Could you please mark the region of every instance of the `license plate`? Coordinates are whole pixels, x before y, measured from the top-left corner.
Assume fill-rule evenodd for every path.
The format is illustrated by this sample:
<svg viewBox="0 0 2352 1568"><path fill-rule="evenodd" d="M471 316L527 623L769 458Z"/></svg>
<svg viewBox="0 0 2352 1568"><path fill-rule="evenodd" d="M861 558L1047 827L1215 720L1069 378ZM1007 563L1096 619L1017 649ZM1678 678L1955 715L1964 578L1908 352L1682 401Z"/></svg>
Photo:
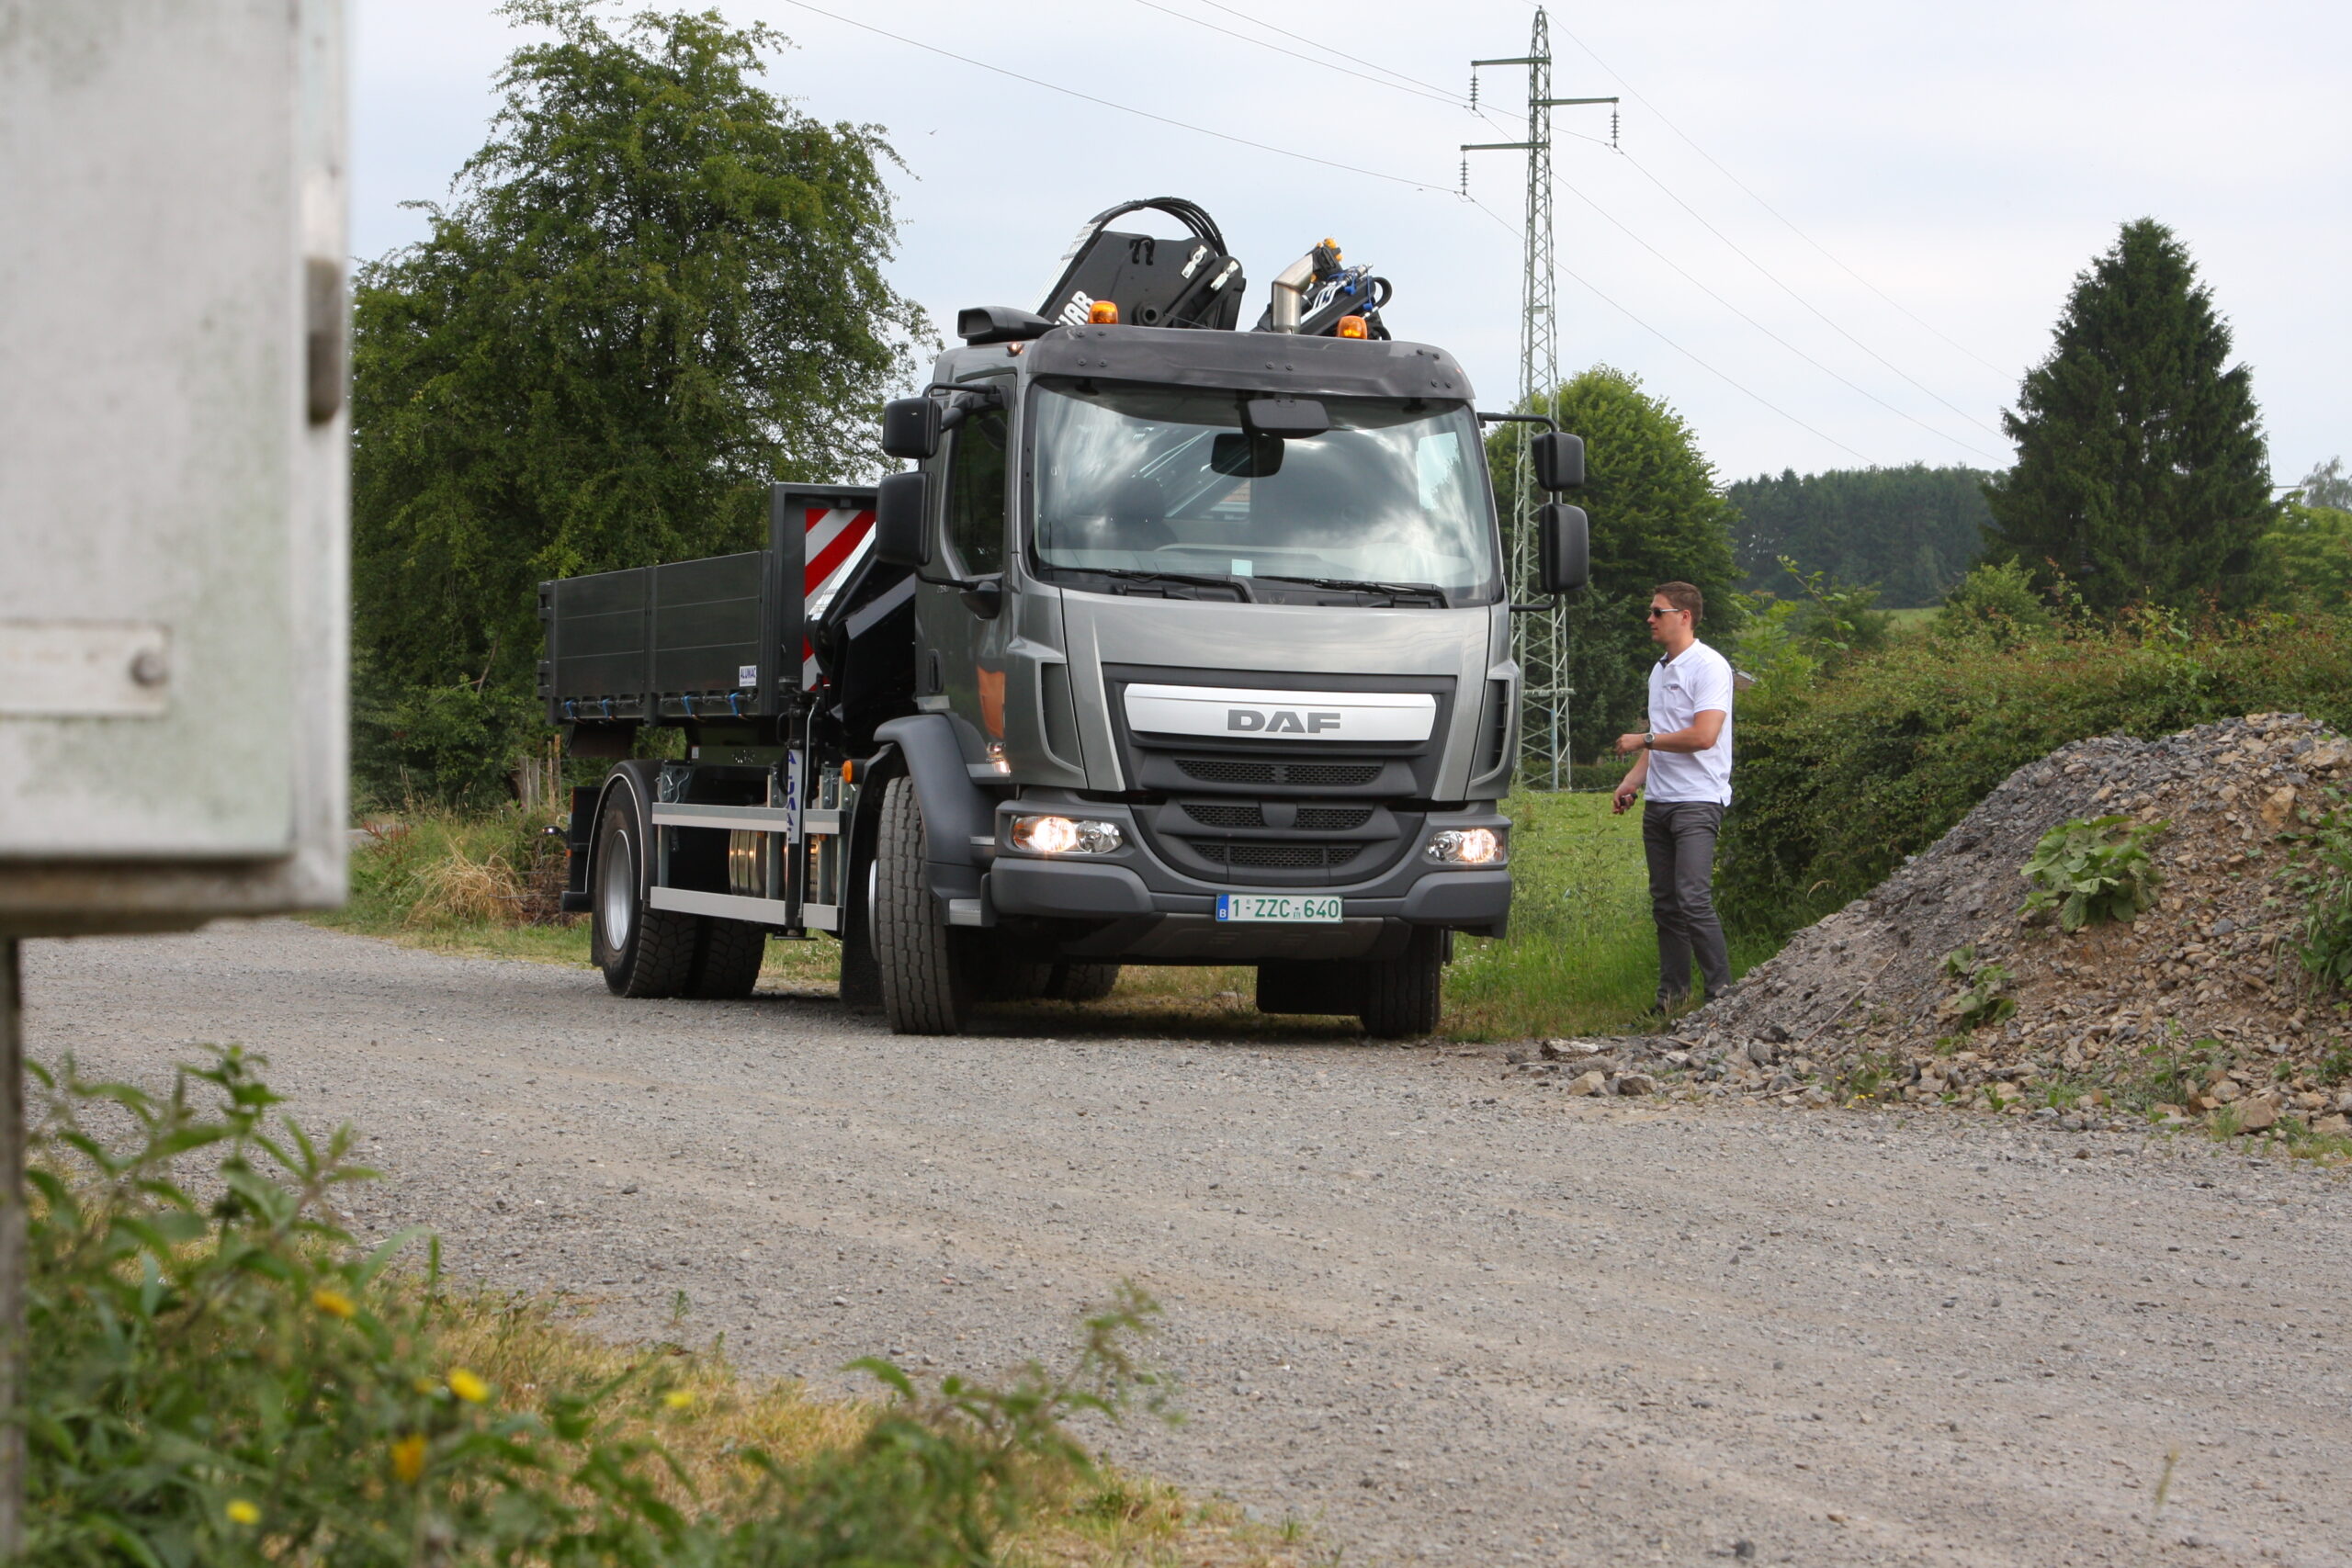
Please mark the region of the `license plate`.
<svg viewBox="0 0 2352 1568"><path fill-rule="evenodd" d="M1316 897L1229 894L1217 896L1216 918L1219 921L1253 922L1335 923L1342 919L1342 899L1338 896Z"/></svg>

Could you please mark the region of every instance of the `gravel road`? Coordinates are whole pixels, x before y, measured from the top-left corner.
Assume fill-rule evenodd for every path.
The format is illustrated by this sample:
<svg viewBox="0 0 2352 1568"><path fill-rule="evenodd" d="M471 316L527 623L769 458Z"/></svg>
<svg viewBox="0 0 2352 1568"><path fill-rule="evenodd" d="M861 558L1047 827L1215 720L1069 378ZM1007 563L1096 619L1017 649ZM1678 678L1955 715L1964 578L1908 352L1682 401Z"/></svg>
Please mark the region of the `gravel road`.
<svg viewBox="0 0 2352 1568"><path fill-rule="evenodd" d="M370 1227L422 1221L443 1233L449 1266L492 1282L594 1296L613 1333L660 1336L684 1291L690 1338L719 1332L742 1367L831 1382L850 1357L885 1350L919 1368L987 1370L1066 1347L1076 1310L1129 1274L1167 1305L1157 1357L1180 1378L1188 1422L1111 1435L1111 1451L1180 1483L1316 1521L1353 1562L2352 1563L2352 1191L2340 1177L2252 1161L2199 1141L2052 1133L1985 1119L1576 1100L1499 1078L1498 1051L1116 1037L1115 1012L1062 1038L898 1039L826 1000L775 995L736 1003L618 1002L586 971L431 954L279 921L182 936L28 944L28 1037L35 1055L151 1080L202 1041L241 1041L272 1057L271 1078L314 1124L350 1118L390 1178L366 1202Z"/></svg>

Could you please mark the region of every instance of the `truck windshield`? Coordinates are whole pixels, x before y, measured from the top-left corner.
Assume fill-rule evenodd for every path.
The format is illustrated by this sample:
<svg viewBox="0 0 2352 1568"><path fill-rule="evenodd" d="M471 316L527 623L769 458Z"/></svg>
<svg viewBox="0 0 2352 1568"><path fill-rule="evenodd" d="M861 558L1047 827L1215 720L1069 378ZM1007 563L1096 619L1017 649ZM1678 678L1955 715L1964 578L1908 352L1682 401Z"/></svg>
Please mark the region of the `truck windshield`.
<svg viewBox="0 0 2352 1568"><path fill-rule="evenodd" d="M1471 468L1484 459L1476 425L1466 407L1412 400L1326 398L1331 428L1320 435L1252 444L1242 435L1241 405L1255 394L1186 389L1103 387L1040 385L1035 410L1035 541L1037 561L1046 569L1434 587L1448 603L1486 602L1498 591L1493 531L1482 479Z"/></svg>

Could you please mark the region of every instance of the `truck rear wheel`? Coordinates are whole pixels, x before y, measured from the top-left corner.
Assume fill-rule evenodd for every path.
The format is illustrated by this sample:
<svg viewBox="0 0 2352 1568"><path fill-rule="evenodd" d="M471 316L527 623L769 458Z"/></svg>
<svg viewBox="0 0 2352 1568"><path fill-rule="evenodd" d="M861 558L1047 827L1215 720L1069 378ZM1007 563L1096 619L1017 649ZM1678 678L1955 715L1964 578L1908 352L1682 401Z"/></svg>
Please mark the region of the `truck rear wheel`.
<svg viewBox="0 0 2352 1568"><path fill-rule="evenodd" d="M768 928L752 922L718 918L698 917L701 931L692 975L684 995L706 999L734 999L750 996L756 987L769 936Z"/></svg>
<svg viewBox="0 0 2352 1568"><path fill-rule="evenodd" d="M1120 964L1064 962L1055 964L1042 994L1048 998L1071 1002L1090 1002L1108 997L1115 987L1121 973Z"/></svg>
<svg viewBox="0 0 2352 1568"><path fill-rule="evenodd" d="M924 826L912 779L902 775L888 781L880 811L873 897L875 958L880 972L883 1011L894 1033L941 1034L961 1032L968 1013L969 993L952 936L927 884Z"/></svg>
<svg viewBox="0 0 2352 1568"><path fill-rule="evenodd" d="M1367 1033L1380 1039L1426 1035L1436 1029L1441 1016L1442 975L1446 952L1445 932L1434 928L1416 928L1405 955L1392 963L1367 963L1360 964L1363 1003L1358 1014Z"/></svg>
<svg viewBox="0 0 2352 1568"><path fill-rule="evenodd" d="M592 955L613 994L636 998L676 997L686 992L695 980L701 934L695 916L647 907L650 880L650 765L623 764L606 792L596 829L593 864Z"/></svg>

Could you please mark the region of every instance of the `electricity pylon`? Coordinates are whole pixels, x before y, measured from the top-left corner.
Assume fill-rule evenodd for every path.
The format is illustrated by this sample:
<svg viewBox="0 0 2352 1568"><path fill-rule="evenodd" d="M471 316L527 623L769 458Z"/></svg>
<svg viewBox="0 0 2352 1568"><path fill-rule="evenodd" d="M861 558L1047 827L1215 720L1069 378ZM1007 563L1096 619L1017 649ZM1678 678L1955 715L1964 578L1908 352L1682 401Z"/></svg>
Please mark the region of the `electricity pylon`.
<svg viewBox="0 0 2352 1568"><path fill-rule="evenodd" d="M1547 14L1539 6L1534 15L1530 51L1526 56L1473 61L1472 104L1477 101L1477 68L1525 64L1528 73L1525 141L1461 145L1461 152L1517 150L1527 152L1519 400L1524 412L1557 413L1556 391L1560 384L1554 248L1551 112L1555 107L1616 104L1617 97L1553 97ZM1521 672L1521 776L1561 789L1569 763L1571 688L1568 676L1568 635L1564 608L1513 614L1513 652ZM1513 514L1508 521L1509 589L1514 603L1532 603L1539 597L1535 513L1544 498L1535 488L1530 442L1535 427L1521 423L1510 426L1516 452Z"/></svg>

